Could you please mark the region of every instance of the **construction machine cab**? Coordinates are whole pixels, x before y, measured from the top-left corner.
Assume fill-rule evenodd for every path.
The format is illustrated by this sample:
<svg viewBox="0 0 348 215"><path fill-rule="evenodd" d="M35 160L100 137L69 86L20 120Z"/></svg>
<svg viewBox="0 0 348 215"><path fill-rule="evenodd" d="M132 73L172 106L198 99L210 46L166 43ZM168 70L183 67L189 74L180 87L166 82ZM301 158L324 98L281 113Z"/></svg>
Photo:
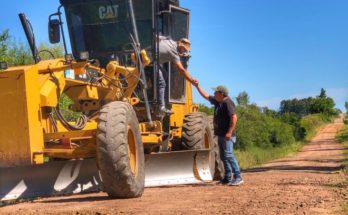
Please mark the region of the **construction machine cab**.
<svg viewBox="0 0 348 215"><path fill-rule="evenodd" d="M140 49L145 49L153 64L145 68L146 82L150 83L148 93L150 102L156 102L157 77L156 72L158 69L158 35L166 36L176 40L188 37L189 21L189 11L178 7L179 2L171 0L133 0L132 4L135 17L136 29L138 36L136 36L132 25L129 6L127 0L60 0L61 6L56 13L51 15L49 19L49 31L50 41L54 43L60 42L60 30L61 28L65 50L67 50L65 42L60 9L64 7L65 13L72 51L73 57L79 61L81 53L89 52L89 59L97 59L100 63L101 67L105 67L110 60L115 59L122 65L127 66L133 66L134 64L131 59L131 55L134 51L135 41L135 37L139 37ZM185 103L185 80L183 76L179 75L177 70L170 65L170 63L164 66L168 72L166 76L168 89L174 90L167 90L169 102L174 102ZM52 19L56 15L60 19ZM183 61L186 65L187 58ZM59 29L57 23L61 24Z"/></svg>
<svg viewBox="0 0 348 215"><path fill-rule="evenodd" d="M104 67L112 57L116 57L124 61L124 55L132 51L130 45L132 41L129 35L133 35L130 17L128 11L127 1L123 0L81 1L61 0L62 5L64 6L72 50L74 57L78 60L79 53L88 51L91 59L98 59ZM133 3L134 12L137 24L141 48L150 48L152 44L152 15L151 0L135 0ZM125 60L125 64L130 63Z"/></svg>

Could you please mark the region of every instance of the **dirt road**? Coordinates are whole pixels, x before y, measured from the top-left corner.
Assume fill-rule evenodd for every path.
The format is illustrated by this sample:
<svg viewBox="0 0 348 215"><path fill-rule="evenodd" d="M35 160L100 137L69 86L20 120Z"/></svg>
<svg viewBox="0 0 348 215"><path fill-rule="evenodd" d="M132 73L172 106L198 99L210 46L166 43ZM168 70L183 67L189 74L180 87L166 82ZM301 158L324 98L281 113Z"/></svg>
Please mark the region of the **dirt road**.
<svg viewBox="0 0 348 215"><path fill-rule="evenodd" d="M243 173L245 183L239 187L220 186L215 183L211 183L200 185L145 189L144 195L140 198L121 200L110 200L105 193L97 193L64 197L45 198L30 202L7 206L0 208L0 214L262 214L342 214L340 205L344 202L348 202L348 187L341 184L345 179L341 170L343 159L343 147L334 141L335 134L343 125L341 119L322 128L312 142L307 145L295 156L274 161L261 167L247 170Z"/></svg>

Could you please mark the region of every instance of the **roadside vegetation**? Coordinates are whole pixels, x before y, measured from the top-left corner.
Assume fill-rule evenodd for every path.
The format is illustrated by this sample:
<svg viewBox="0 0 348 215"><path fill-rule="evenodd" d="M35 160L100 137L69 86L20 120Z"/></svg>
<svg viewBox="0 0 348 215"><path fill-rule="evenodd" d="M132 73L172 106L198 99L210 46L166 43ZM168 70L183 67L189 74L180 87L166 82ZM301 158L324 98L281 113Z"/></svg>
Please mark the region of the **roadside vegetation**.
<svg viewBox="0 0 348 215"><path fill-rule="evenodd" d="M242 92L236 97L238 121L236 130L237 132L237 142L235 148L235 152L242 168L246 168L259 165L267 161L286 156L298 151L304 143L310 141L316 133L317 129L324 124L329 122L341 112L334 108L335 104L331 97L327 97L325 90L321 89L319 95L314 98L283 100L280 105L280 111L275 111L265 107L260 107L255 104L249 104L249 97L246 92ZM213 115L213 107L208 107L200 103L199 110Z"/></svg>
<svg viewBox="0 0 348 215"><path fill-rule="evenodd" d="M345 125L341 131L337 134L336 139L339 142L343 144L345 148L344 153L344 158L345 156L344 163L344 171L346 178L346 180L343 186L347 188L348 188L348 102L346 102L345 105L347 110L344 121ZM348 214L348 203L344 203L342 206L343 211Z"/></svg>
<svg viewBox="0 0 348 215"><path fill-rule="evenodd" d="M1 32L0 30L0 62L4 61L7 62L8 66L29 65L34 63L32 56L31 51L28 45L24 44L20 41L18 41L10 35L9 30L4 30ZM62 45L52 45L44 43L40 43L38 46L39 55L42 60L54 59L55 58L60 58L64 56L64 49ZM64 93L59 102L59 106L65 119L69 121L74 121L81 115L69 110L69 106L73 102Z"/></svg>
<svg viewBox="0 0 348 215"><path fill-rule="evenodd" d="M345 124L342 130L337 134L336 138L338 142L342 143L345 147L344 153L345 159L344 166L345 164L345 173L347 177L347 183L348 181L348 102L345 102L346 114L345 112L344 123ZM348 207L347 208L348 210Z"/></svg>
<svg viewBox="0 0 348 215"><path fill-rule="evenodd" d="M22 41L18 41L10 35L9 30L0 31L0 62L5 61L8 63L8 66L26 65L34 63L32 56L31 51L29 47L25 42L25 45ZM52 45L44 43L40 43L38 46L39 55L41 59L45 60L54 58L63 57L64 55L63 46L59 45Z"/></svg>

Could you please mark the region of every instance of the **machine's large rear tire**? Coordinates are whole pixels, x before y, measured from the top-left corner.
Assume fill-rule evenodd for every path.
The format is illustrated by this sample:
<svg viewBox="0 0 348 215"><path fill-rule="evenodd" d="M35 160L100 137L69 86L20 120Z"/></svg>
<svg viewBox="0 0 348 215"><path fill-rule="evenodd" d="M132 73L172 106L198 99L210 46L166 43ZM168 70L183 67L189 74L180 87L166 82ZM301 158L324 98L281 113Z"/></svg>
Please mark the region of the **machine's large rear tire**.
<svg viewBox="0 0 348 215"><path fill-rule="evenodd" d="M218 180L222 178L224 173L224 169L223 164L220 158L218 145L217 138L213 135L212 124L205 113L196 112L185 115L183 127L182 144L185 149L205 149L210 148L215 158L215 168L213 178L214 180Z"/></svg>
<svg viewBox="0 0 348 215"><path fill-rule="evenodd" d="M144 189L145 176L144 155L138 120L132 106L128 103L116 101L106 105L101 109L98 123L97 136L96 140L97 144L97 159L103 182L103 189L110 197L121 198L130 198L142 196Z"/></svg>
<svg viewBox="0 0 348 215"><path fill-rule="evenodd" d="M213 136L214 145L215 163L215 167L214 180L219 180L223 178L224 176L224 166L222 161L220 157L220 155L218 143L218 137L214 135ZM209 117L209 124L212 130L212 134L214 134L213 127L213 116Z"/></svg>
<svg viewBox="0 0 348 215"><path fill-rule="evenodd" d="M220 157L219 147L218 145L217 138L215 135L213 139L214 141L214 145L215 163L215 171L213 179L215 180L219 180L223 178L224 176L224 166L222 161Z"/></svg>
<svg viewBox="0 0 348 215"><path fill-rule="evenodd" d="M213 144L213 138L209 124L208 118L206 114L204 113L199 112L196 112L185 115L184 119L182 135L182 143L184 148L187 149L205 149L212 148Z"/></svg>

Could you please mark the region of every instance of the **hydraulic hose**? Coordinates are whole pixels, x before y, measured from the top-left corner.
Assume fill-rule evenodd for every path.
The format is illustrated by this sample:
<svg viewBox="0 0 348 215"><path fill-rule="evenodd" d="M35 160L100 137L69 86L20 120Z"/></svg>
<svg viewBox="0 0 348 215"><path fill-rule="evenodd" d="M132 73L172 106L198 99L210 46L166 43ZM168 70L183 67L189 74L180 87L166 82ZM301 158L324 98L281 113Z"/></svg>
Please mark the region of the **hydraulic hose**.
<svg viewBox="0 0 348 215"><path fill-rule="evenodd" d="M64 117L61 112L59 108L59 106L57 106L54 110L56 114L57 117L64 127L69 130L81 130L86 126L88 119L89 118L85 115L84 114L79 117L75 124L75 125L70 124Z"/></svg>

